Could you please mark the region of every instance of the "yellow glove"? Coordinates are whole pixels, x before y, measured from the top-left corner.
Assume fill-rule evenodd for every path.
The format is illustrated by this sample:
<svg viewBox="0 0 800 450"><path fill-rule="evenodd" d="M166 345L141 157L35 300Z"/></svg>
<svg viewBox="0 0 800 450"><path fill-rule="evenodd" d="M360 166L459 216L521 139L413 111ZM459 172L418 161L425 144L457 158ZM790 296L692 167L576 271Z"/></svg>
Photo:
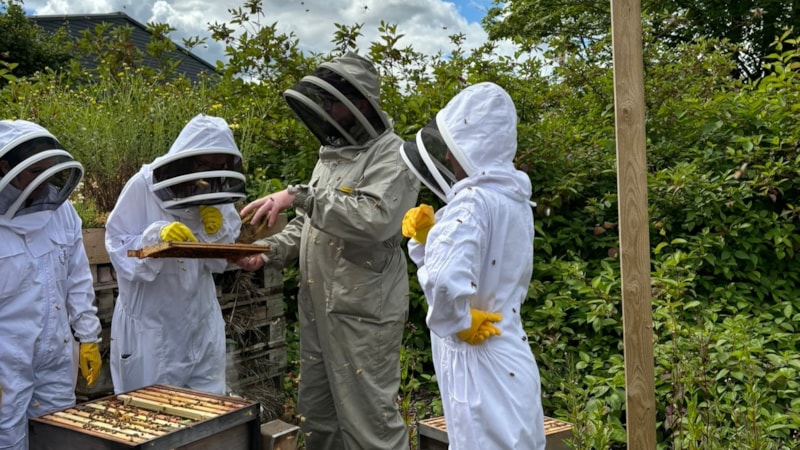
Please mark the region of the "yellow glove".
<svg viewBox="0 0 800 450"><path fill-rule="evenodd" d="M223 218L221 211L213 206L202 205L198 207L202 222L205 228L205 232L209 235L217 233L222 226Z"/></svg>
<svg viewBox="0 0 800 450"><path fill-rule="evenodd" d="M163 242L185 242L189 241L193 242L197 242L197 240L190 229L185 225L179 222L173 222L161 228L160 237Z"/></svg>
<svg viewBox="0 0 800 450"><path fill-rule="evenodd" d="M98 343L80 343L79 360L79 368L89 387L95 384L99 377L102 364Z"/></svg>
<svg viewBox="0 0 800 450"><path fill-rule="evenodd" d="M420 243L425 243L427 238L428 233L434 224L434 212L432 207L426 204L422 204L407 211L402 221L402 234L406 237L411 238Z"/></svg>
<svg viewBox="0 0 800 450"><path fill-rule="evenodd" d="M502 315L499 313L490 313L486 311L471 308L470 310L472 323L470 328L457 333L458 338L473 345L476 345L481 343L491 336L496 336L501 334L500 330L493 325L494 322L498 322L502 320Z"/></svg>

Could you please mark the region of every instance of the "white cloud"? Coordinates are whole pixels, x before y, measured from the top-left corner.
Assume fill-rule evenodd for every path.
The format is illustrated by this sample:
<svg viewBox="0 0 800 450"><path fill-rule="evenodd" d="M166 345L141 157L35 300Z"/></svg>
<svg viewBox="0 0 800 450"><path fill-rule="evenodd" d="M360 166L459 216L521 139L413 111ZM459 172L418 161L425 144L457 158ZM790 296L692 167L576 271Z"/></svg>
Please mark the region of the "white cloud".
<svg viewBox="0 0 800 450"><path fill-rule="evenodd" d="M401 47L412 46L415 50L426 54L447 53L452 47L449 36L460 33L465 35L465 48L472 48L485 43L487 38L479 23L468 21L461 13L468 10L472 16L478 7L484 9L491 1L461 0L446 1L437 0L264 0L262 4L264 16L260 18L264 27L276 22L279 32L295 34L302 49L325 53L333 49L332 41L336 23L348 26L363 24L361 31L363 35L357 42L363 53L369 48L370 43L379 39L378 28L381 22L397 26L397 33L405 36L398 42ZM30 14L50 15L56 14L124 12L141 23L155 22L166 23L177 30L170 35L179 45L182 38L194 36L209 36L208 26L213 23L229 23L231 16L227 9L241 7L241 2L222 2L214 0L27 0L23 4ZM209 40L207 48L199 47L192 51L212 63L224 59L223 45Z"/></svg>

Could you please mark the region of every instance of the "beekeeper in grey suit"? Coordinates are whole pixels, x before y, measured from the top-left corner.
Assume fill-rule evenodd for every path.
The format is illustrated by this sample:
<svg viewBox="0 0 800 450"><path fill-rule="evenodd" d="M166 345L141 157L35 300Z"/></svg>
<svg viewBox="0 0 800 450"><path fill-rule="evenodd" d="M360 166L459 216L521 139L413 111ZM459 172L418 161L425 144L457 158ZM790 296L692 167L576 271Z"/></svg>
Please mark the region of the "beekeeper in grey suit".
<svg viewBox="0 0 800 450"><path fill-rule="evenodd" d="M403 141L393 131L388 115L379 107L379 77L371 61L350 53L320 65L318 69L283 94L290 107L321 143L319 158L308 184L294 186L252 202L241 211L243 217L253 213L252 222L273 224L279 212L293 206L297 213L282 232L258 242L269 247L268 252L236 261L245 269L254 270L266 263L284 267L299 260L300 278L298 309L300 326L301 374L297 401L306 448L318 450L363 449L408 449L407 428L396 405L400 379L399 353L408 307L407 265L400 232L403 214L416 203L420 183L402 162L398 149Z"/></svg>
<svg viewBox="0 0 800 450"><path fill-rule="evenodd" d="M107 221L105 245L117 274L119 290L112 323L110 364L115 393L120 393L159 383L224 395L226 388L225 370L226 366L225 327L212 274L223 272L228 264L224 259L178 258L131 258L127 251L166 242L193 241L211 243L233 243L240 233L241 221L233 203L245 197L245 178L242 167L242 158L227 122L221 118L200 114L189 121L166 154L145 165L128 181Z"/></svg>

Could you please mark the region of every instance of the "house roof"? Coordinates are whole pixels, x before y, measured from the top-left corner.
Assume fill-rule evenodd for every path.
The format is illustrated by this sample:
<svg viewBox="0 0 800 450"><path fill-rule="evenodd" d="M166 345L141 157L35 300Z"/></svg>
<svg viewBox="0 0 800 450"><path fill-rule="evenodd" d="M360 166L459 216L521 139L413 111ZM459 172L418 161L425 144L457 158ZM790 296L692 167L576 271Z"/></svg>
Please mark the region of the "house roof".
<svg viewBox="0 0 800 450"><path fill-rule="evenodd" d="M79 38L84 30L92 30L98 25L105 22L115 27L120 26L128 26L132 27L131 42L145 54L143 65L150 67L158 67L157 62L146 53L146 47L150 41L152 34L148 31L146 26L122 12L95 14L45 15L30 16L29 19L48 32L55 33L58 29L64 27L75 39ZM201 73L212 74L216 73L216 67L205 60L195 55L175 42L176 48L169 56L173 59L179 61L178 72L183 74L193 81L199 80ZM85 67L92 68L97 66L96 62L86 59L81 62Z"/></svg>

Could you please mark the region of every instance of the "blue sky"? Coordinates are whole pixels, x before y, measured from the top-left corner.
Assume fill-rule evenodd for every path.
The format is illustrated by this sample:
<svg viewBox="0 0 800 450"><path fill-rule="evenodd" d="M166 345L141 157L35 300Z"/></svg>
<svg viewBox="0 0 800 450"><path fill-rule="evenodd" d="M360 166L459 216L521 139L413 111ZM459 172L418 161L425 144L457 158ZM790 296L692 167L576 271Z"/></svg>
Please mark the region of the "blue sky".
<svg viewBox="0 0 800 450"><path fill-rule="evenodd" d="M479 23L492 4L491 0L452 0L458 7L460 13L468 22Z"/></svg>

